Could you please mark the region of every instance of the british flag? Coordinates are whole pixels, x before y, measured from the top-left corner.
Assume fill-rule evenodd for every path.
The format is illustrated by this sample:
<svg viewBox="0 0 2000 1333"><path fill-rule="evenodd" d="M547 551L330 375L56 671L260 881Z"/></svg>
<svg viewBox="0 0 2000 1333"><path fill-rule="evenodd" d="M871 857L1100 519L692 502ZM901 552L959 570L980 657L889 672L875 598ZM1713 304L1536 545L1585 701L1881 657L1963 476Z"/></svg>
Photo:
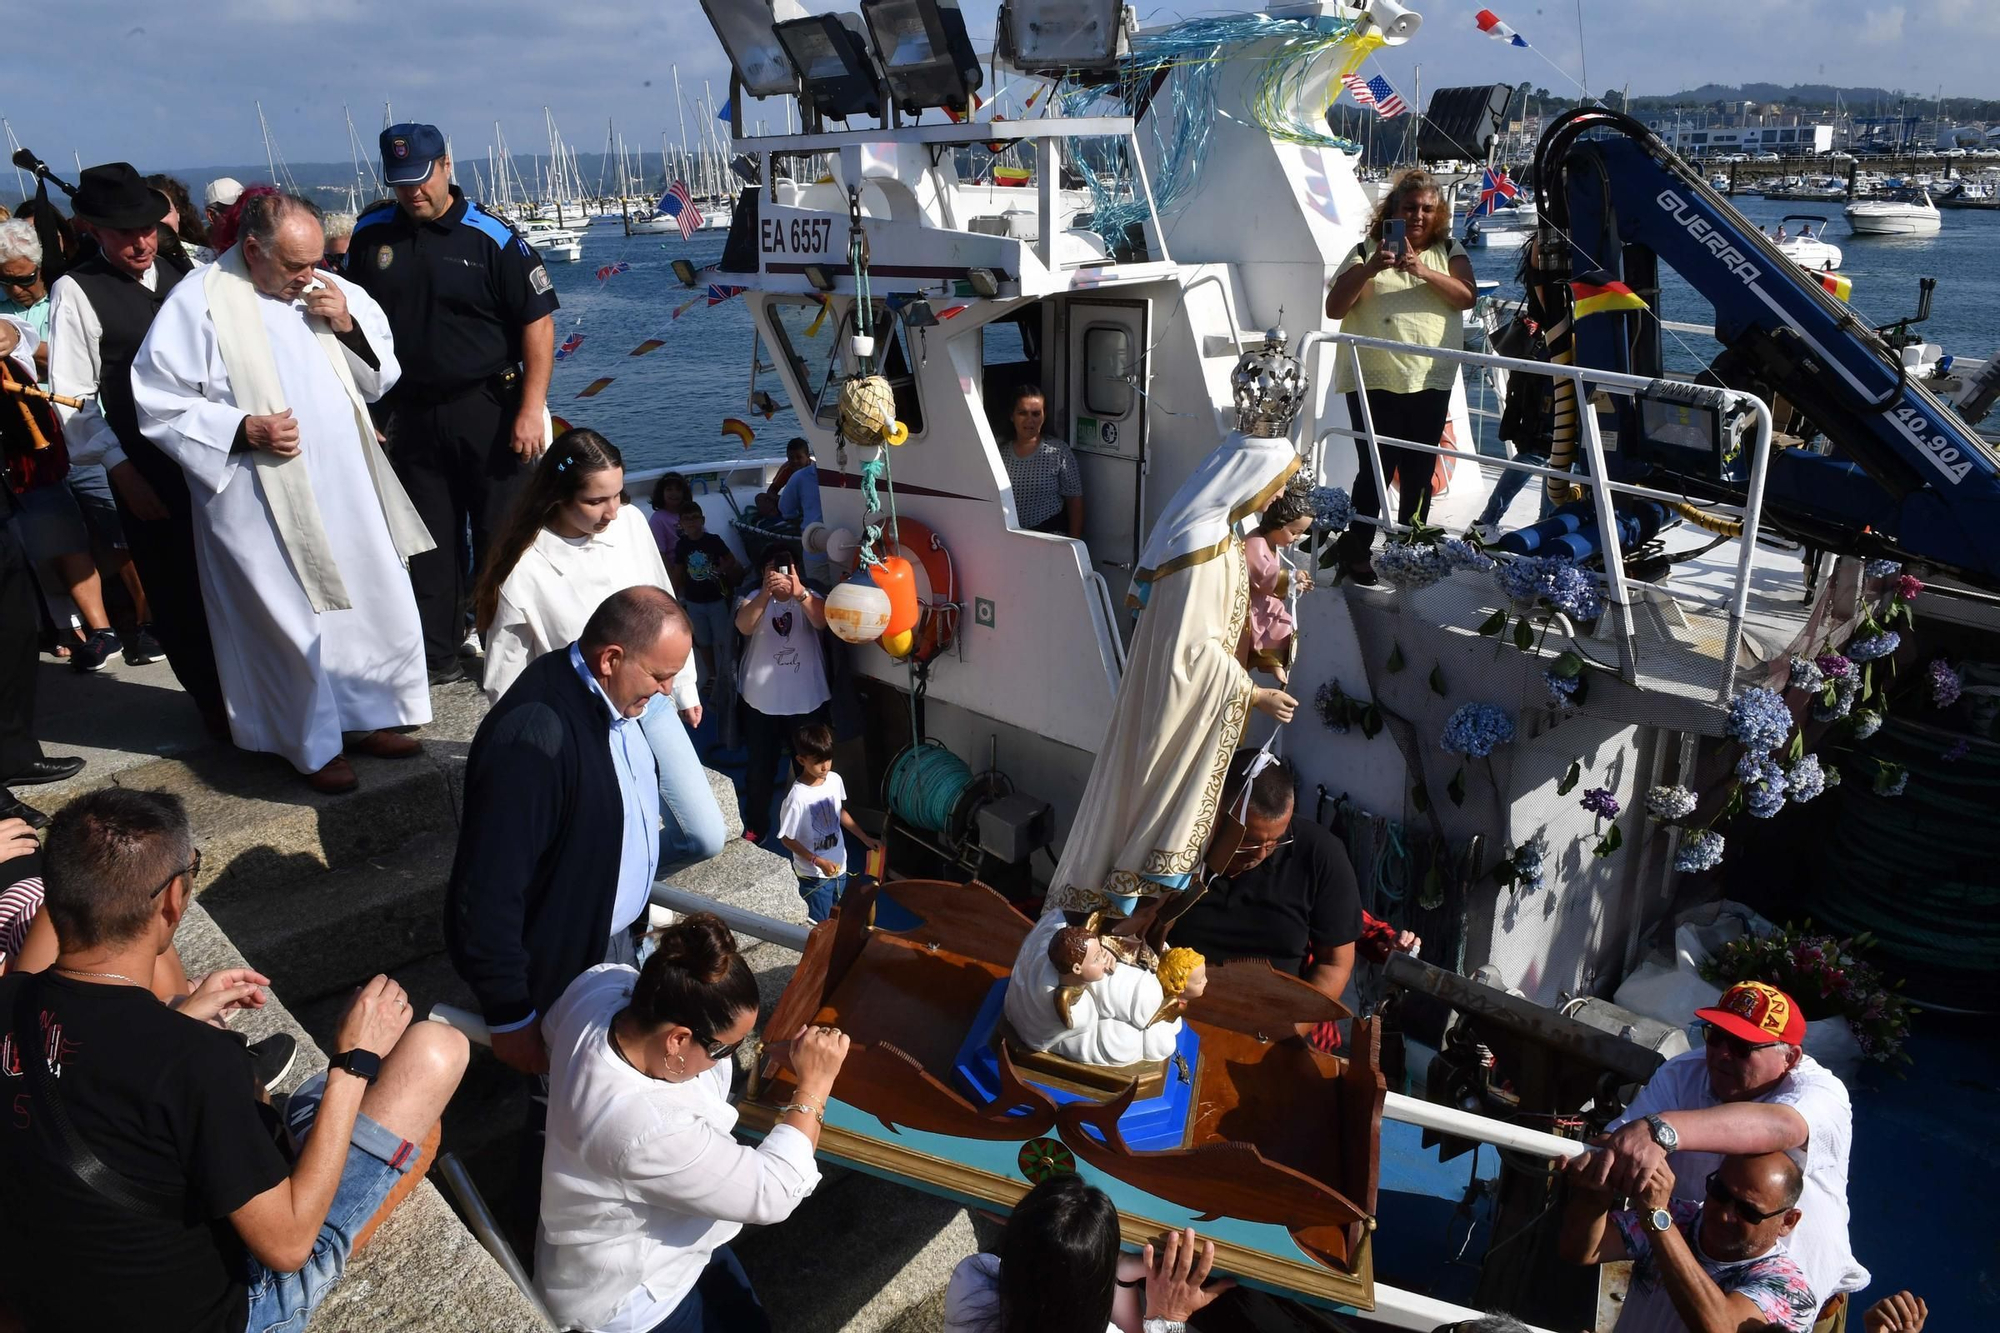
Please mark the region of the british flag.
<svg viewBox="0 0 2000 1333"><path fill-rule="evenodd" d="M1477 205L1473 211L1472 216L1484 216L1492 213L1504 204L1511 204L1519 198L1519 188L1510 178L1505 167L1496 172L1490 168L1484 171Z"/></svg>
<svg viewBox="0 0 2000 1333"><path fill-rule="evenodd" d="M1383 76L1377 76L1364 82L1357 73L1342 76L1343 85L1359 106L1372 107L1384 118L1391 118L1407 113L1408 106Z"/></svg>
<svg viewBox="0 0 2000 1333"><path fill-rule="evenodd" d="M660 199L658 206L660 212L674 219L684 240L689 240L703 225L703 219L684 181L676 180Z"/></svg>

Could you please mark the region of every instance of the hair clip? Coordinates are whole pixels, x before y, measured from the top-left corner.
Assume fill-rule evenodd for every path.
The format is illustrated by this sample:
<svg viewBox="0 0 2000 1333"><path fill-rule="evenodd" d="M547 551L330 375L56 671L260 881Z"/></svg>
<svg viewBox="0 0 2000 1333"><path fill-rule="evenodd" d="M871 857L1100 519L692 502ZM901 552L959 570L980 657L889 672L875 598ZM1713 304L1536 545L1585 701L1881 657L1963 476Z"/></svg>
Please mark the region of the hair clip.
<svg viewBox="0 0 2000 1333"><path fill-rule="evenodd" d="M567 470L571 464L575 461L575 455L571 454L558 459L555 464L554 469L559 474Z"/></svg>

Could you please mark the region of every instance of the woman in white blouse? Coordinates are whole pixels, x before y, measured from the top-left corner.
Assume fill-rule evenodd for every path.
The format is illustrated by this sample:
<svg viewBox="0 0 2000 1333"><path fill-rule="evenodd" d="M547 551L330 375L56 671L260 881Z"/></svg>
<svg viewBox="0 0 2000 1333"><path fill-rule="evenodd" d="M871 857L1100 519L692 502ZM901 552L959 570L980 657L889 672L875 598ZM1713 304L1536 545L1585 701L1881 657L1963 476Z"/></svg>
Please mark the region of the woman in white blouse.
<svg viewBox="0 0 2000 1333"><path fill-rule="evenodd" d="M581 974L542 1022L550 1053L549 1103L537 1251L537 1283L559 1325L595 1333L769 1333L771 1325L727 1243L745 1225L785 1220L819 1182L814 1156L828 1096L850 1043L835 1027L801 1030L783 1049L798 1088L763 1143L753 1148L731 1138L738 1114L729 1103L733 1051L752 1033L758 1009L758 987L728 928L714 914L696 913L663 931L642 970L606 963Z"/></svg>
<svg viewBox="0 0 2000 1333"><path fill-rule="evenodd" d="M606 596L632 586L651 586L672 593L671 581L645 518L624 502L622 454L593 430L578 428L563 432L542 456L490 551L474 587L474 619L486 643L483 691L495 703L533 659L568 647ZM693 655L667 695L655 696L639 723L656 757L663 811L661 862L705 859L719 853L726 839L723 817L689 735L703 719Z"/></svg>

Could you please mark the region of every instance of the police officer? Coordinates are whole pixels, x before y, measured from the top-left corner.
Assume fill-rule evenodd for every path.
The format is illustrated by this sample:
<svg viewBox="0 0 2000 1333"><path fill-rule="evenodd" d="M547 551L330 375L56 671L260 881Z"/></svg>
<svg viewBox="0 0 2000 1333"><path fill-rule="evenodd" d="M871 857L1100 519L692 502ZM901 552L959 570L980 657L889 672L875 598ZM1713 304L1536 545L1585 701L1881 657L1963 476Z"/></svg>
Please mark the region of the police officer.
<svg viewBox="0 0 2000 1333"><path fill-rule="evenodd" d="M559 304L540 258L524 239L450 183L451 164L441 132L429 124L405 123L388 127L379 136L385 181L395 189L396 203L377 205L357 219L347 255L345 274L378 301L389 319L403 376L385 401L387 448L396 472L438 545L409 563L433 685L462 678L457 652L466 634L464 606L471 579L520 486L547 443L546 395L554 353L553 313ZM469 523L471 550L463 545Z"/></svg>

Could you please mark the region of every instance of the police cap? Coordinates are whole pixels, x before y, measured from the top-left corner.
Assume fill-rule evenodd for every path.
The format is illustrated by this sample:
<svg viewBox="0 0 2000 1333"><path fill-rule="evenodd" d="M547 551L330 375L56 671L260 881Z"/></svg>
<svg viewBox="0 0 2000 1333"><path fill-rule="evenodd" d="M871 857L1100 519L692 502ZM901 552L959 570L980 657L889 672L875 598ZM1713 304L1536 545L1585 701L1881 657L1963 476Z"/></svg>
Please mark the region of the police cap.
<svg viewBox="0 0 2000 1333"><path fill-rule="evenodd" d="M392 186L418 184L428 178L436 161L446 156L445 138L435 126L421 123L399 123L384 129L379 138L384 182Z"/></svg>

